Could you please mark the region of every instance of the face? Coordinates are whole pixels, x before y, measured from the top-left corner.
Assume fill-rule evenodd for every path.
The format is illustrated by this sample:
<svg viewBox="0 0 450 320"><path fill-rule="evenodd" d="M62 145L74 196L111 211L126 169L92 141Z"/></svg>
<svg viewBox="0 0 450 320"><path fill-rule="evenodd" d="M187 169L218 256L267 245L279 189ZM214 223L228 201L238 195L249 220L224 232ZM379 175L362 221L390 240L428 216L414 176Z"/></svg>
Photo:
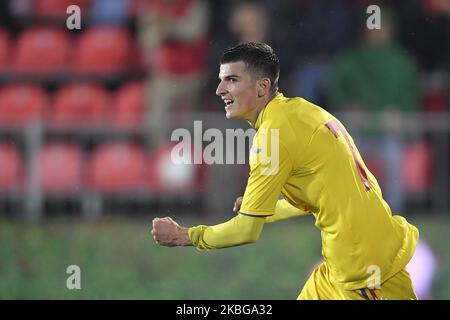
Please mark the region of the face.
<svg viewBox="0 0 450 320"><path fill-rule="evenodd" d="M222 64L220 66L219 78L220 82L215 93L221 97L225 104L226 115L227 119L239 119L248 120L252 119L254 113L258 102L258 98L257 81L253 80L250 74L247 70L244 62L238 61L239 62L234 62Z"/></svg>
<svg viewBox="0 0 450 320"><path fill-rule="evenodd" d="M264 42L267 37L267 25L268 23L266 11L258 4L243 3L236 6L232 13L230 21L230 28L239 39L242 42Z"/></svg>

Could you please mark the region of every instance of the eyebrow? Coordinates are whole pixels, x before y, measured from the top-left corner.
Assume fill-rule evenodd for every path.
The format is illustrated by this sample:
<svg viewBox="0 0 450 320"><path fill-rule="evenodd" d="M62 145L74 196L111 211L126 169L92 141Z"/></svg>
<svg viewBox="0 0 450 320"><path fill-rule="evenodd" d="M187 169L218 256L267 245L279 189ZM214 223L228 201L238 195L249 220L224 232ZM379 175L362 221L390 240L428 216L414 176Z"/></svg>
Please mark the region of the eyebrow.
<svg viewBox="0 0 450 320"><path fill-rule="evenodd" d="M236 75L227 75L229 76L225 76L223 80L228 80L232 78L241 78L240 76ZM218 80L222 80L219 76L218 79Z"/></svg>

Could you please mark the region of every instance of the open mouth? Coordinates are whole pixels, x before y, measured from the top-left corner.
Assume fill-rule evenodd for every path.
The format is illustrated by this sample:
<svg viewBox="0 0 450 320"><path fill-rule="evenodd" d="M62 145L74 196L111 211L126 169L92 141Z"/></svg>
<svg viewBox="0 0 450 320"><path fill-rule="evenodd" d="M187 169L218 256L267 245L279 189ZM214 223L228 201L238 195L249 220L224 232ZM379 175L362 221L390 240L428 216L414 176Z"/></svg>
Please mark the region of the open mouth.
<svg viewBox="0 0 450 320"><path fill-rule="evenodd" d="M225 99L224 101L226 106L225 108L226 108L230 107L233 103L234 101L229 99Z"/></svg>

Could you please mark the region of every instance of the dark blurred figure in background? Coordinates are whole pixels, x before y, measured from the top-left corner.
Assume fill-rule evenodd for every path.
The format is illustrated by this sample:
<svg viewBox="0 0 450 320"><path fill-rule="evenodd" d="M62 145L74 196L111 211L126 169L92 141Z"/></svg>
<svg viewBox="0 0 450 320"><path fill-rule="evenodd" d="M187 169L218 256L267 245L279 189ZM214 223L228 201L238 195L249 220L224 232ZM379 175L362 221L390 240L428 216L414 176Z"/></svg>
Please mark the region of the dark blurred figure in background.
<svg viewBox="0 0 450 320"><path fill-rule="evenodd" d="M352 40L353 36L351 32L351 18L350 13L343 0L317 0L315 1L307 1L301 16L300 23L296 26L297 32L292 32L296 57L297 67L294 68L293 81L293 85L294 95L299 95L312 102L321 105L329 105L325 100L326 88L328 84L330 60L343 49L348 47Z"/></svg>
<svg viewBox="0 0 450 320"><path fill-rule="evenodd" d="M7 27L11 25L12 23L12 18L10 13L9 2L7 1L0 1L0 26L4 26Z"/></svg>
<svg viewBox="0 0 450 320"><path fill-rule="evenodd" d="M402 40L405 45L414 56L421 70L423 81L423 90L424 94L423 107L423 111L443 111L449 107L449 98L448 94L450 62L450 1L446 0L410 0L406 1L400 1L398 11L402 21L400 26L402 30Z"/></svg>
<svg viewBox="0 0 450 320"><path fill-rule="evenodd" d="M450 1L446 0L410 0L408 1L402 1L398 12L402 19L402 25L403 35L402 39L405 43L406 47L412 51L422 70L426 72L434 71L449 65L450 59Z"/></svg>
<svg viewBox="0 0 450 320"><path fill-rule="evenodd" d="M212 38L212 49L208 60L210 65L215 65L220 58L224 50L238 43L247 42L263 42L270 43L269 38L270 21L266 6L260 1L253 1L248 0L244 1L238 1L223 3L221 7L215 8L217 12L225 12L227 16L220 15L215 18L215 32L214 40ZM215 88L216 84L217 72L217 68L210 68L208 71L211 82L211 90Z"/></svg>
<svg viewBox="0 0 450 320"><path fill-rule="evenodd" d="M400 113L404 113L417 111L419 105L418 76L410 56L394 42L396 28L393 13L387 8L381 8L381 29L377 30L364 29L364 38L359 47L338 57L333 68L333 74L330 86L332 100L343 111L353 111L359 113L365 128L371 125L370 121L378 121L382 124L388 122L389 129L383 135L375 134L371 135L369 131L360 132L360 136L356 135L358 144L362 149L362 153L366 155L369 150L377 150L377 157L381 157L385 174L380 175L385 179L381 182L388 202L395 212L402 212L404 204L404 187L401 174L401 158L404 148L404 142L400 134L395 130L399 125ZM383 117L364 114L368 112L374 112L380 115L382 111L389 111L388 115Z"/></svg>
<svg viewBox="0 0 450 320"><path fill-rule="evenodd" d="M204 0L142 0L138 11L139 17L139 38L145 60L149 68L149 77L147 95L147 120L149 145L157 146L170 139L170 131L172 122L173 108L180 102L191 112L199 109L201 101L200 95L208 53L209 27L209 15L208 2Z"/></svg>
<svg viewBox="0 0 450 320"><path fill-rule="evenodd" d="M263 42L267 40L268 36L269 23L267 9L259 3L247 1L248 2L237 3L232 9L228 26L234 39L230 39L235 43L250 42Z"/></svg>

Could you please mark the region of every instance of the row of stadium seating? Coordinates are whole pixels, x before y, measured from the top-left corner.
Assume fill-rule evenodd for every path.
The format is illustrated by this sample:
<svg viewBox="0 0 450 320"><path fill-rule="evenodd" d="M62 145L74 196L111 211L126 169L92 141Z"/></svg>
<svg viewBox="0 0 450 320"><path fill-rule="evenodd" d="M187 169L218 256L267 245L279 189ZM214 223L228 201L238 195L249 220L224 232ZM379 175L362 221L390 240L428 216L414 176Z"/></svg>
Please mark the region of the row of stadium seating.
<svg viewBox="0 0 450 320"><path fill-rule="evenodd" d="M94 17L98 16L102 18L108 17L111 18L105 21L118 20L123 17L134 16L136 13L138 0L22 0L17 2L28 3L29 8L25 8L26 11L30 11L29 15L36 18L67 18L67 13L66 13L68 6L77 5L80 9L82 13L89 13Z"/></svg>
<svg viewBox="0 0 450 320"><path fill-rule="evenodd" d="M189 194L198 192L204 180L205 168L199 165L175 164L170 160L172 145L163 146L148 155L140 145L130 142L116 141L102 144L95 148L90 155L85 154L80 147L75 144L67 142L57 142L47 143L42 146L36 156L38 184L41 191L45 194L78 194L82 189L111 194L129 194L135 192L152 193ZM2 143L0 147L0 189L3 194L16 193L23 191L30 176L28 168L19 151L14 145Z"/></svg>
<svg viewBox="0 0 450 320"><path fill-rule="evenodd" d="M51 124L62 127L96 125L107 123L118 129L124 129L139 126L142 120L145 109L145 95L143 83L134 81L125 84L112 94L104 87L97 83L74 83L65 85L56 90L51 98L43 88L37 85L25 84L11 84L0 88L0 127L22 127L36 120L46 120Z"/></svg>
<svg viewBox="0 0 450 320"><path fill-rule="evenodd" d="M75 37L67 30L51 26L31 26L13 39L6 30L0 28L0 74L5 74L42 77L62 75L69 72L73 75L98 75L105 76L113 74L120 74L138 68L140 61L139 54L133 37L127 29L119 26L96 26L90 27Z"/></svg>
<svg viewBox="0 0 450 320"><path fill-rule="evenodd" d="M102 192L127 192L139 191L176 193L197 190L202 185L206 171L204 166L176 164L171 160L172 144L163 145L150 153L146 152L142 146L136 143L116 140L103 143L95 147L89 155L78 145L71 142L62 141L56 142L47 142L41 147L33 161L37 163L39 182L41 189L50 193L67 193L76 192L83 185ZM433 168L433 155L432 150L428 144L419 141L409 145L403 154L402 169L403 180L409 191L415 193L430 187ZM12 144L0 143L0 191L5 192L13 192L22 188L26 182L26 174L27 168L18 148ZM382 181L384 174L374 157L369 155L366 160L368 166Z"/></svg>

